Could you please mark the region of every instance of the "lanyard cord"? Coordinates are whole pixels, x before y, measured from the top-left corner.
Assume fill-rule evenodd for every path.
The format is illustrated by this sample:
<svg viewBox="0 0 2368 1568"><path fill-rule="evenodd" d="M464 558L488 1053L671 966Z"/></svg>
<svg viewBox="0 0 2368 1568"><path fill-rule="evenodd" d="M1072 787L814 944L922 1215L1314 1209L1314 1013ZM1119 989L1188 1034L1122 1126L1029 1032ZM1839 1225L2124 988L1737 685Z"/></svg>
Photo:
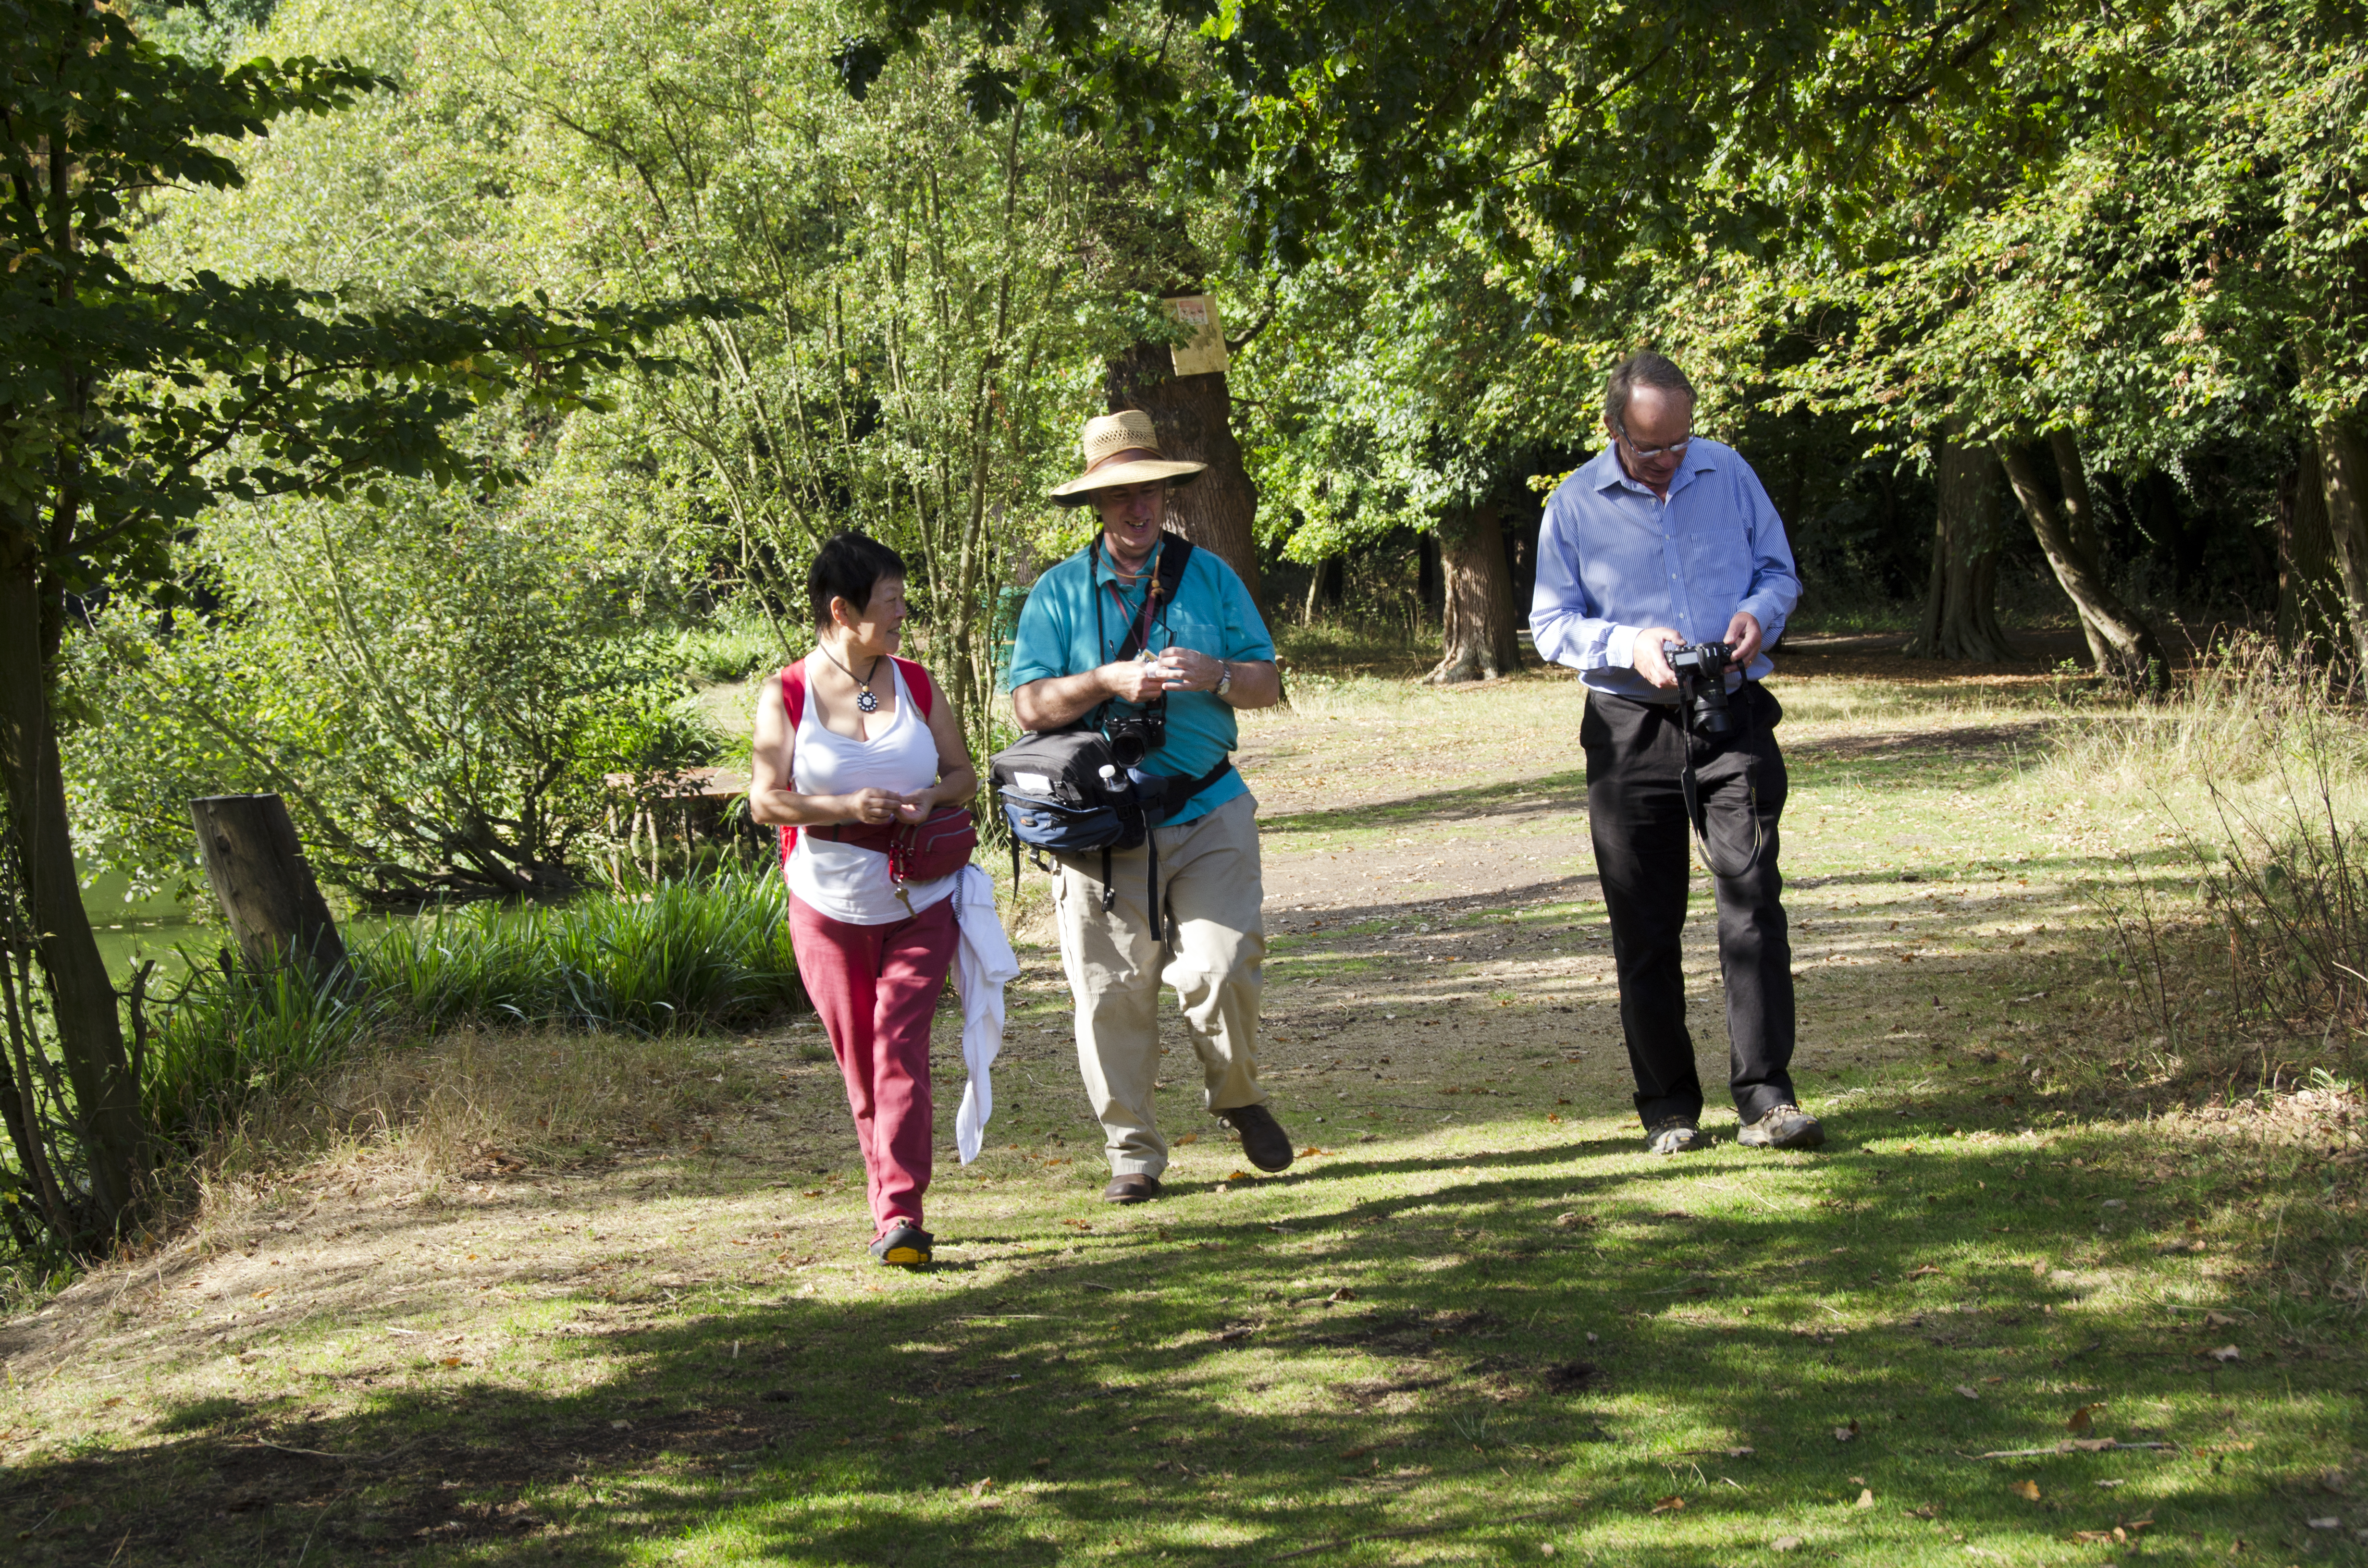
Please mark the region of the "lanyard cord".
<svg viewBox="0 0 2368 1568"><path fill-rule="evenodd" d="M1144 598L1140 613L1129 610L1129 619L1139 626L1137 640L1141 648L1147 648L1152 624L1152 612L1156 597L1156 571L1165 540L1156 546L1142 575L1145 581ZM1089 565L1092 579L1091 595L1095 608L1098 650L1107 656L1111 651L1107 639L1099 591L1104 585L1099 575L1102 539L1098 535L1089 551ZM1113 577L1108 584L1116 601L1124 608L1122 593L1113 570Z"/></svg>

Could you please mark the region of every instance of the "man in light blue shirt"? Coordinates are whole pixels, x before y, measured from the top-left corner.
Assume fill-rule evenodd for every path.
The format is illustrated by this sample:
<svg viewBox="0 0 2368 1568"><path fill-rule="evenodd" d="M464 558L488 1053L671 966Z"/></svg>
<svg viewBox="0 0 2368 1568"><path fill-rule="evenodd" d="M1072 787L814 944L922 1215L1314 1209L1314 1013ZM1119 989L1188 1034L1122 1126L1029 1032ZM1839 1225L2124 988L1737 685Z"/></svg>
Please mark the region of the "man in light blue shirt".
<svg viewBox="0 0 2368 1568"><path fill-rule="evenodd" d="M1154 1119L1159 1057L1157 1009L1163 978L1177 988L1189 1036L1203 1069L1204 1106L1241 1138L1246 1158L1269 1172L1293 1163L1292 1140L1269 1109L1255 1070L1265 947L1256 801L1227 758L1238 741L1235 711L1279 702L1281 685L1270 639L1255 603L1230 565L1165 529L1169 486L1192 481L1205 465L1164 458L1149 415L1129 410L1087 422L1082 439L1086 472L1052 492L1056 503L1096 507L1102 530L1087 547L1043 574L1020 614L1008 679L1019 727L1041 732L1085 722L1113 735L1121 724L1156 722L1160 736L1143 764L1183 797L1155 825L1161 904L1174 921L1175 952L1166 959L1156 936L1161 911L1148 905L1148 847L1058 858L1054 917L1072 991L1081 1075L1104 1136L1112 1175L1105 1200L1133 1204L1158 1197L1169 1147Z"/></svg>
<svg viewBox="0 0 2368 1568"><path fill-rule="evenodd" d="M1746 1145L1803 1150L1822 1145L1822 1127L1799 1108L1788 1071L1796 1028L1789 940L1776 860L1787 774L1772 733L1782 710L1759 682L1773 667L1764 647L1779 639L1800 590L1784 528L1754 472L1730 447L1691 435L1694 391L1676 364L1649 351L1627 358L1607 381L1604 417L1612 443L1553 492L1541 531L1531 629L1540 655L1577 669L1589 691L1580 736L1587 761L1590 830L1613 938L1622 1022L1649 1148L1665 1154L1702 1146L1702 1091L1687 1026L1680 945L1691 871L1690 832L1700 832L1714 884L1731 1051L1730 1083ZM1680 701L1680 676L1668 656L1680 646L1715 641L1730 647L1725 726L1702 717L1706 703Z"/></svg>

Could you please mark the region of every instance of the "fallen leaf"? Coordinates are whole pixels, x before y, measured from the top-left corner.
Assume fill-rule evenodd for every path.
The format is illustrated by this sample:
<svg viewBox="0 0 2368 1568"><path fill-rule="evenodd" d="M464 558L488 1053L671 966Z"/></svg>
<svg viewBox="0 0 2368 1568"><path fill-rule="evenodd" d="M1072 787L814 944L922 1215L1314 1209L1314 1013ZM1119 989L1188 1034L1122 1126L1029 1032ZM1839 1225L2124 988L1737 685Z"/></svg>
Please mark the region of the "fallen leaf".
<svg viewBox="0 0 2368 1568"><path fill-rule="evenodd" d="M2309 1518L2306 1522L2309 1528L2323 1530L2331 1530L2340 1528L2341 1522L2340 1517L2328 1517Z"/></svg>
<svg viewBox="0 0 2368 1568"><path fill-rule="evenodd" d="M2222 1346L2203 1351L2198 1353L2222 1364L2241 1360L2242 1353L2238 1346L2232 1343Z"/></svg>
<svg viewBox="0 0 2368 1568"><path fill-rule="evenodd" d="M1872 1509L1875 1505L1875 1498L1870 1488L1862 1488L1854 1506L1859 1509Z"/></svg>
<svg viewBox="0 0 2368 1568"><path fill-rule="evenodd" d="M1594 1218L1575 1212L1565 1212L1556 1216L1552 1223L1559 1228L1577 1228L1592 1226L1596 1223Z"/></svg>
<svg viewBox="0 0 2368 1568"><path fill-rule="evenodd" d="M1976 1390L1968 1384L1960 1384L1955 1386L1954 1392L1965 1399L1978 1401L1980 1396Z"/></svg>
<svg viewBox="0 0 2368 1568"><path fill-rule="evenodd" d="M2075 1433L2081 1433L2089 1430L2092 1425L2092 1412L2102 1407L2102 1402L2079 1406L2066 1420L2066 1429Z"/></svg>
<svg viewBox="0 0 2368 1568"><path fill-rule="evenodd" d="M1797 1536L1784 1536L1778 1538L1771 1542L1771 1550L1781 1552L1789 1552L1799 1549L1803 1544L1803 1539Z"/></svg>
<svg viewBox="0 0 2368 1568"><path fill-rule="evenodd" d="M1228 1181L1247 1180L1250 1179L1249 1173L1242 1170L1235 1170L1228 1173L1223 1179Z"/></svg>
<svg viewBox="0 0 2368 1568"><path fill-rule="evenodd" d="M2104 1543L2112 1541L2115 1538L2115 1532L2089 1530L2079 1530L2072 1532L2070 1539L2077 1543Z"/></svg>
<svg viewBox="0 0 2368 1568"><path fill-rule="evenodd" d="M1943 1271L1939 1267L1927 1264L1908 1272L1904 1278L1910 1278L1941 1275Z"/></svg>
<svg viewBox="0 0 2368 1568"><path fill-rule="evenodd" d="M1854 1440L1860 1434L1860 1424L1853 1420L1844 1426L1838 1426L1833 1428L1833 1436L1838 1442L1849 1442Z"/></svg>
<svg viewBox="0 0 2368 1568"><path fill-rule="evenodd" d="M1332 1302L1343 1302L1353 1301L1358 1298L1352 1288L1343 1287L1331 1293L1326 1300Z"/></svg>
<svg viewBox="0 0 2368 1568"><path fill-rule="evenodd" d="M2152 1526L2155 1521L2150 1514L2137 1518L2124 1521L2125 1528L2130 1531L2135 1532L2142 1530Z"/></svg>
<svg viewBox="0 0 2368 1568"><path fill-rule="evenodd" d="M2096 1480L2095 1484L2099 1489L2115 1489L2126 1484L2125 1479L2111 1478Z"/></svg>
<svg viewBox="0 0 2368 1568"><path fill-rule="evenodd" d="M1363 1458L1374 1452L1384 1445L1378 1443L1369 1443L1342 1451L1338 1457L1344 1460L1352 1460Z"/></svg>
<svg viewBox="0 0 2368 1568"><path fill-rule="evenodd" d="M2208 1312L2204 1320L2206 1326L2214 1327L2235 1326L2239 1320L2232 1316L2215 1312Z"/></svg>
<svg viewBox="0 0 2368 1568"><path fill-rule="evenodd" d="M1667 1512L1682 1511L1686 1506L1685 1500L1680 1496L1672 1494L1660 1500L1652 1506L1650 1513L1656 1515Z"/></svg>
<svg viewBox="0 0 2368 1568"><path fill-rule="evenodd" d="M2038 1501L2041 1495L2040 1489L2034 1480L2025 1479L2014 1483L2009 1489L2016 1495L2029 1501Z"/></svg>
<svg viewBox="0 0 2368 1568"><path fill-rule="evenodd" d="M443 1358L440 1364L448 1368L455 1368L461 1365L461 1358L458 1357Z"/></svg>
<svg viewBox="0 0 2368 1568"><path fill-rule="evenodd" d="M1200 1137L1199 1132L1188 1132L1173 1140L1170 1145L1178 1147L1196 1142Z"/></svg>
<svg viewBox="0 0 2368 1568"><path fill-rule="evenodd" d="M1300 1153L1301 1157L1311 1157L1328 1154L1332 1152L1318 1147L1311 1146L1302 1150Z"/></svg>

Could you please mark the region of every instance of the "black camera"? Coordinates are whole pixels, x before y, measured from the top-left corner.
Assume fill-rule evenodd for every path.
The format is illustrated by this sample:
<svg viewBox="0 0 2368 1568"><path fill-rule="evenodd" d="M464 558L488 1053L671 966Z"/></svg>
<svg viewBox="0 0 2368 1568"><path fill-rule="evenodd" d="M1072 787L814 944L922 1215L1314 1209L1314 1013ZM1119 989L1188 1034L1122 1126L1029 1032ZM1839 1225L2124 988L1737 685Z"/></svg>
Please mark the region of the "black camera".
<svg viewBox="0 0 2368 1568"><path fill-rule="evenodd" d="M1734 659L1731 646L1719 642L1683 645L1668 652L1666 658L1679 677L1680 704L1686 714L1689 729L1706 738L1722 738L1733 733L1734 725L1725 676Z"/></svg>
<svg viewBox="0 0 2368 1568"><path fill-rule="evenodd" d="M1166 722L1164 700L1140 711L1112 716L1104 731L1114 759L1121 768L1131 769L1139 767L1150 753L1164 746Z"/></svg>

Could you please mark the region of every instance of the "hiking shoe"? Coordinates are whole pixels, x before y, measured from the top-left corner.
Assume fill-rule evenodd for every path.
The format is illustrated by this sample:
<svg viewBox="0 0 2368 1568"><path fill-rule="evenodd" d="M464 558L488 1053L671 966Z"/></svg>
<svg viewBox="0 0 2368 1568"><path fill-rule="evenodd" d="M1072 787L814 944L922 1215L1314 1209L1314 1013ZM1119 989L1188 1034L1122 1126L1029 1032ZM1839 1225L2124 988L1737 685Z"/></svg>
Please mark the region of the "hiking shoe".
<svg viewBox="0 0 2368 1568"><path fill-rule="evenodd" d="M1144 1173L1133 1173L1116 1176L1107 1186L1102 1196L1105 1202L1123 1204L1139 1203L1156 1199L1161 1191L1161 1183L1156 1177Z"/></svg>
<svg viewBox="0 0 2368 1568"><path fill-rule="evenodd" d="M1290 1136L1261 1103L1229 1108L1217 1113L1220 1120L1240 1137L1245 1155L1259 1169L1272 1174L1289 1168L1294 1158Z"/></svg>
<svg viewBox="0 0 2368 1568"><path fill-rule="evenodd" d="M922 1267L932 1261L933 1236L928 1233L909 1223L900 1223L871 1244L870 1252L883 1264L899 1267Z"/></svg>
<svg viewBox="0 0 2368 1568"><path fill-rule="evenodd" d="M1648 1153L1659 1155L1671 1155L1705 1147L1706 1143L1695 1123L1680 1119L1670 1119L1649 1128L1646 1133Z"/></svg>
<svg viewBox="0 0 2368 1568"><path fill-rule="evenodd" d="M1743 1146L1793 1150L1813 1150L1821 1147L1826 1139L1820 1123L1795 1105L1784 1104L1773 1108L1758 1119L1741 1128L1736 1140Z"/></svg>

